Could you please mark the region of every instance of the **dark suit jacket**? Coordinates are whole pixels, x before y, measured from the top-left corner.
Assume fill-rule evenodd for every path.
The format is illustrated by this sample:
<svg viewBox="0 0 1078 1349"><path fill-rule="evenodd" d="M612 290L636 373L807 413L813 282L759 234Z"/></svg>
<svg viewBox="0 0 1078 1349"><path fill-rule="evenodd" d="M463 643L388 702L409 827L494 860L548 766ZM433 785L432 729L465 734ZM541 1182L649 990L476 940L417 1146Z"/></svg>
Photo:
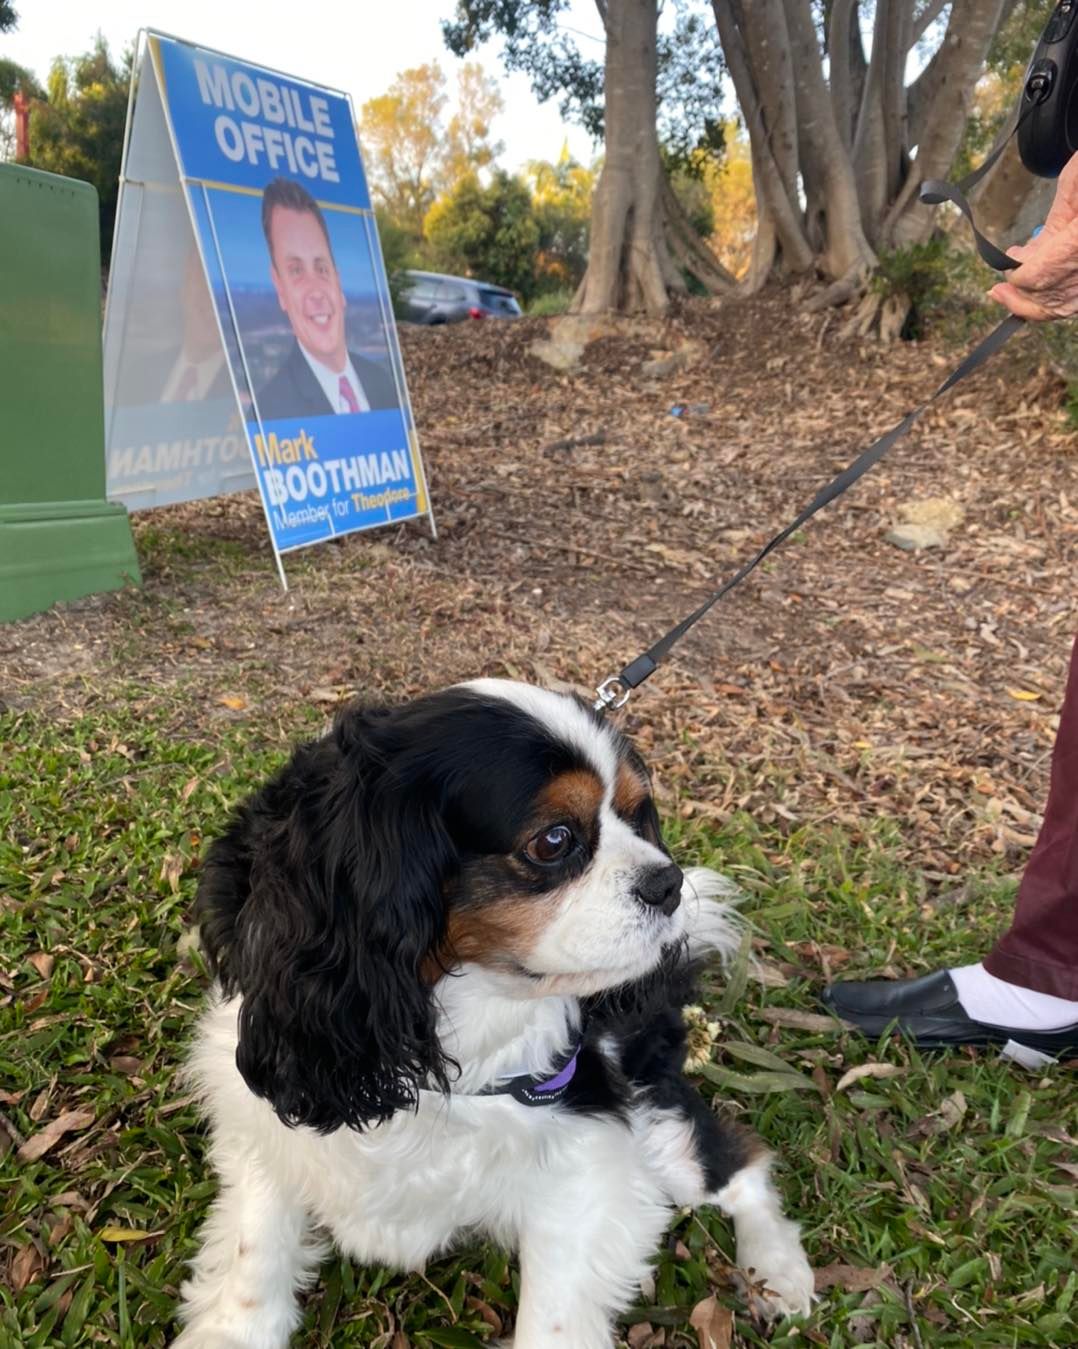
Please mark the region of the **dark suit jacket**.
<svg viewBox="0 0 1078 1349"><path fill-rule="evenodd" d="M259 415L266 421L307 416L329 415L337 411L330 404L321 385L311 370L298 344L295 340L290 354L257 395ZM372 410L398 407L399 401L391 372L381 365L349 352L349 357Z"/></svg>

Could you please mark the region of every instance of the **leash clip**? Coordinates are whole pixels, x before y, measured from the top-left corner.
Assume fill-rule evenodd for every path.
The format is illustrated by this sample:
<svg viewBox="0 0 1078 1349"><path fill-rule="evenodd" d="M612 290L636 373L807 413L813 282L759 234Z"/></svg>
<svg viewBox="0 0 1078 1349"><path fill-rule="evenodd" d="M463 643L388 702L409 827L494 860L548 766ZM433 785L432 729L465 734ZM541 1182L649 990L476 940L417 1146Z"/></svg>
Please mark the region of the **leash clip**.
<svg viewBox="0 0 1078 1349"><path fill-rule="evenodd" d="M601 714L623 707L629 700L632 690L619 676L610 676L599 685L596 690L597 697L592 710Z"/></svg>

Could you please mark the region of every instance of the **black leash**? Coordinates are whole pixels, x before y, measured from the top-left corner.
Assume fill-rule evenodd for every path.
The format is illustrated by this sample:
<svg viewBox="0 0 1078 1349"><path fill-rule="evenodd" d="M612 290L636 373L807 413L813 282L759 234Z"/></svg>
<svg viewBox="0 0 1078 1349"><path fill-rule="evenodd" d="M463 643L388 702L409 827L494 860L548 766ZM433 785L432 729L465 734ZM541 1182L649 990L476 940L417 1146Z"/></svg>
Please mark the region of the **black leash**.
<svg viewBox="0 0 1078 1349"><path fill-rule="evenodd" d="M594 710L601 714L625 705L634 689L650 677L669 654L674 645L730 591L743 581L768 555L824 507L847 491L900 440L935 401L982 366L1024 325L1024 320L1011 314L982 339L928 399L864 451L816 495L813 501L788 525L768 541L759 552L697 608L666 632L661 638L618 673L605 679L597 688ZM978 254L992 268L1001 272L1019 267L1018 261L1008 256L977 229L966 195L989 172L1020 128L1027 128L1037 110L1055 90L1055 75L1045 69L1053 63L1034 60L1028 73L1020 102L1011 126L987 160L957 185L940 180L928 180L920 187L920 200L929 206L949 201L956 205L971 226Z"/></svg>

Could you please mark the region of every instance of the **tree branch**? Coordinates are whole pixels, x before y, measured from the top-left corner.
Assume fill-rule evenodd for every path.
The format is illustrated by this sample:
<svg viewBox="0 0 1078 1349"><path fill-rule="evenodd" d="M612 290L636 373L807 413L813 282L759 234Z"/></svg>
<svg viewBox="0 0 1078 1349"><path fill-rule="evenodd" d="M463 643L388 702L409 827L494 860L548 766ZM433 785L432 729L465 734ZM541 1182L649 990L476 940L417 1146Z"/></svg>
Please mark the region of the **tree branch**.
<svg viewBox="0 0 1078 1349"><path fill-rule="evenodd" d="M852 145L854 118L850 42L851 26L858 18L857 0L835 0L831 13L828 31L828 49L830 65L830 92L837 126L844 145L849 149Z"/></svg>
<svg viewBox="0 0 1078 1349"><path fill-rule="evenodd" d="M928 0L922 13L913 20L912 26L906 50L912 50L920 41L931 26L939 17L950 0Z"/></svg>
<svg viewBox="0 0 1078 1349"><path fill-rule="evenodd" d="M776 242L782 247L787 263L793 271L806 271L812 264L812 252L804 233L800 217L800 205L787 191L787 177L780 167L773 143L776 129L767 125L754 70L743 36L741 22L748 23L748 14L758 15L756 10L741 9L729 0L711 0L726 61L750 138L758 221L770 220L772 250ZM770 270L771 258L765 264L758 249L754 249L753 275L760 269ZM773 43L777 34L769 28L767 40ZM757 243L763 243L765 235L761 227ZM796 142L792 148L796 156ZM796 162L793 167L796 180Z"/></svg>
<svg viewBox="0 0 1078 1349"><path fill-rule="evenodd" d="M946 34L928 69L934 69L930 101L917 109L917 123L910 131L911 143L917 143L917 152L905 184L890 209L881 235L887 246L901 247L925 237L932 230L932 217L915 203L915 186L922 180L946 176L962 138L973 90L1004 7L1004 0L954 0Z"/></svg>

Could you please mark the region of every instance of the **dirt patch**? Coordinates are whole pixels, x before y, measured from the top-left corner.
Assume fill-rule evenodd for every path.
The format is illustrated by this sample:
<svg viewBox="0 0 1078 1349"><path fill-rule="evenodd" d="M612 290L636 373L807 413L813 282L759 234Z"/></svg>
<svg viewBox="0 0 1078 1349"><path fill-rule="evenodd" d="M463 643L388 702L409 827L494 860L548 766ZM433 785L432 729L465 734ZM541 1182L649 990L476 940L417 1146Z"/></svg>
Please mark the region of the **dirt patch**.
<svg viewBox="0 0 1078 1349"><path fill-rule="evenodd" d="M222 715L255 715L285 698L331 704L351 691L391 701L477 673L566 682L588 689L641 651L788 520L841 465L929 393L959 353L922 344L886 347L835 338L833 320L794 312L783 294L768 294L749 303L691 304L665 323L618 330L588 344L571 371L555 372L529 350L549 332L545 319L403 331L403 349L439 530L436 542L421 523L341 540L289 560L290 592L279 590L258 500L249 495L151 512L134 518L146 582L142 591L88 599L0 629L1 695L9 705L78 712L134 682L148 699L175 697L192 734ZM1022 352L1008 351L926 416L890 458L717 608L623 714L683 813L718 819L739 808L791 824L831 820L855 831L875 812L902 820L908 849L934 880L994 853L1008 867L1020 861L1038 823L1069 644L1078 625L1076 447L1050 376L1014 372ZM942 548L904 552L884 537L922 497L953 501L960 518ZM694 358L656 377L655 354L687 349Z"/></svg>

